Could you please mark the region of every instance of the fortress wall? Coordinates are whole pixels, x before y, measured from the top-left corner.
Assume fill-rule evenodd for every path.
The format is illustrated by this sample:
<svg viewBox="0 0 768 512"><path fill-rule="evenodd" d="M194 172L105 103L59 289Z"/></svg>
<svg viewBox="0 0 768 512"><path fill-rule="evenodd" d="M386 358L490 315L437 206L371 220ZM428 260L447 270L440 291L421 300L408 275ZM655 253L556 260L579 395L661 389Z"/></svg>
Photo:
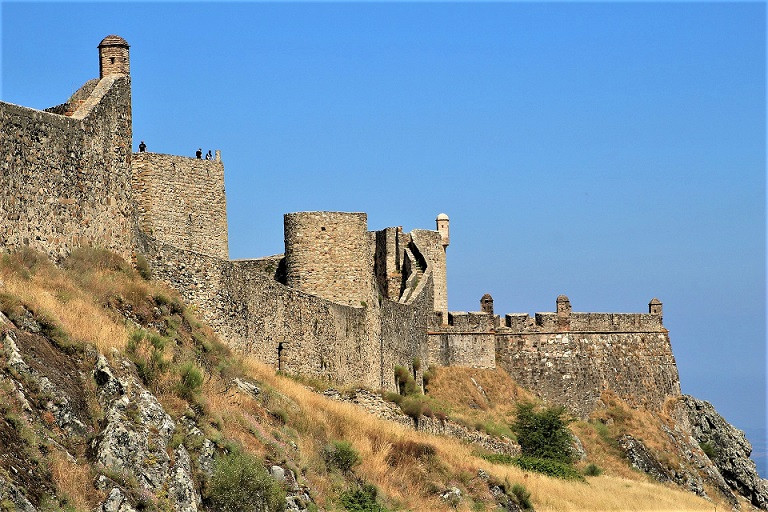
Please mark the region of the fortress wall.
<svg viewBox="0 0 768 512"><path fill-rule="evenodd" d="M496 368L495 351L495 317L491 314L479 312L453 312L448 314L448 325L438 326L429 331L429 342L430 361L434 364L441 366L459 366L477 368Z"/></svg>
<svg viewBox="0 0 768 512"><path fill-rule="evenodd" d="M221 258L228 259L228 245L224 171L221 161L207 160L154 153L133 153L133 187L139 206L140 225L144 232L163 242L180 248Z"/></svg>
<svg viewBox="0 0 768 512"><path fill-rule="evenodd" d="M0 234L0 246L11 249L27 245L55 257L62 257L75 247L89 245L106 247L129 259L136 226L130 187L131 137L130 77L110 77L99 82L98 89L77 119L0 102Z"/></svg>
<svg viewBox="0 0 768 512"><path fill-rule="evenodd" d="M659 315L636 313L571 313L567 317L570 331L624 332L666 331L662 324L662 319ZM535 313L535 325L542 330L560 330L557 313Z"/></svg>
<svg viewBox="0 0 768 512"><path fill-rule="evenodd" d="M318 378L332 378L344 384L359 384L374 388L379 386L379 338L373 340L369 332L370 314L367 308L354 308L333 303L318 297L282 285L266 272L259 271L251 260L232 262L162 244L146 239L144 249L152 268L154 278L161 279L180 292L185 299L199 308L201 314L226 344L253 355L262 362L287 372Z"/></svg>
<svg viewBox="0 0 768 512"><path fill-rule="evenodd" d="M563 405L579 416L586 418L604 390L611 390L634 405L658 409L667 397L680 395L679 378L667 331L658 332L592 333L567 332L559 333L496 333L496 364L503 368L522 386L534 392L549 402Z"/></svg>
<svg viewBox="0 0 768 512"><path fill-rule="evenodd" d="M426 283L422 290L409 305L382 298L380 311L381 319L381 368L380 387L395 391L394 366L399 365L408 368L412 371L414 358L418 358L421 363L421 368L417 373L417 382L421 381L421 376L432 362L428 348L427 333L427 325L429 317L432 313L432 306L433 302L431 277L428 273L425 279Z"/></svg>
<svg viewBox="0 0 768 512"><path fill-rule="evenodd" d="M438 311L443 313L443 319L447 319L447 282L446 259L446 251L442 244L442 237L437 231L423 230L416 229L411 231L413 241L432 269L434 294L434 311Z"/></svg>
<svg viewBox="0 0 768 512"><path fill-rule="evenodd" d="M337 303L363 308L375 298L373 272L373 256L370 237L367 230L367 215L363 213L323 212L302 212L285 214L284 219L286 274L287 285Z"/></svg>

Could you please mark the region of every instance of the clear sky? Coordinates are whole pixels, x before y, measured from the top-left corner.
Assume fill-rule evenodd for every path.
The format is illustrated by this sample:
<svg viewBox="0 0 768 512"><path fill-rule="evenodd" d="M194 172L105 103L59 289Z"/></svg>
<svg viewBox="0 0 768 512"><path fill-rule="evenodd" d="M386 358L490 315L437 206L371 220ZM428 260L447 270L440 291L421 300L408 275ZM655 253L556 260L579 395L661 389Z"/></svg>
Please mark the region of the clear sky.
<svg viewBox="0 0 768 512"><path fill-rule="evenodd" d="M282 213L305 210L366 211L370 230L391 226L434 229L437 212L451 216L451 245L448 249L449 309L477 311L482 294L492 293L497 313L553 311L557 294L569 295L574 311L646 312L651 297L661 298L684 392L712 402L724 417L749 434L764 475L766 407L766 8L764 3L222 3L16 3L2 2L2 100L42 109L63 102L87 79L98 76L97 43L108 34L119 34L130 43L135 148L143 138L151 151L192 156L197 148L222 150L226 173L230 250L233 259L282 253Z"/></svg>

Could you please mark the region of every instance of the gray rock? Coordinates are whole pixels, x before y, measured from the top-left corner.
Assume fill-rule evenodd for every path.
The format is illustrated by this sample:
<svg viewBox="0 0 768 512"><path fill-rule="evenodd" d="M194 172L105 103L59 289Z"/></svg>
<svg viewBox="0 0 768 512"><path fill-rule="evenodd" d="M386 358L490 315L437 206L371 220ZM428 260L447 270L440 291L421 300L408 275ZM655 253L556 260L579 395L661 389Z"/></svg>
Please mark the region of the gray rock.
<svg viewBox="0 0 768 512"><path fill-rule="evenodd" d="M278 481L282 483L286 481L286 477L285 470L279 466L273 465L270 469L270 473L273 478Z"/></svg>
<svg viewBox="0 0 768 512"><path fill-rule="evenodd" d="M15 512L37 512L37 510L27 499L21 491L10 482L6 481L0 474L0 503L4 502L13 504Z"/></svg>
<svg viewBox="0 0 768 512"><path fill-rule="evenodd" d="M755 506L768 511L768 482L759 476L754 462L749 458L752 448L744 433L731 425L721 417L710 403L684 394L676 405L675 411L678 421L690 431L695 442L699 444L707 443L713 450L711 459L729 487L747 499Z"/></svg>
<svg viewBox="0 0 768 512"><path fill-rule="evenodd" d="M643 472L648 474L658 481L663 482L668 482L674 480L669 472L654 456L645 446L642 442L629 435L624 435L617 439L619 445L625 453L631 466Z"/></svg>
<svg viewBox="0 0 768 512"><path fill-rule="evenodd" d="M96 508L94 512L136 512L136 509L131 505L126 497L119 488L115 487L110 492L107 498L100 506Z"/></svg>
<svg viewBox="0 0 768 512"><path fill-rule="evenodd" d="M443 500L447 503L452 506L458 505L461 500L462 494L460 490L456 487L452 487L440 494L440 495Z"/></svg>
<svg viewBox="0 0 768 512"><path fill-rule="evenodd" d="M259 396L260 392L259 388L254 384L245 380L238 378L233 379L233 381L236 386L241 390L245 392L255 398Z"/></svg>
<svg viewBox="0 0 768 512"><path fill-rule="evenodd" d="M174 504L176 512L197 512L201 499L199 494L195 488L192 476L191 461L188 453L184 446L180 445L174 452L175 461L171 469L171 473L169 485L169 497Z"/></svg>

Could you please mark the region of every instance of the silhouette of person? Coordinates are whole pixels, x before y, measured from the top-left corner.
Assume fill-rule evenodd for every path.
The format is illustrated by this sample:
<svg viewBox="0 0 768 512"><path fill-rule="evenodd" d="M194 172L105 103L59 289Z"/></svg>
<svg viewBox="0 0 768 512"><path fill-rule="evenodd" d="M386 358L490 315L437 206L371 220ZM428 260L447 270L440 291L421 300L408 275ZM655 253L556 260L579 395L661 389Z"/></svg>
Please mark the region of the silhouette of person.
<svg viewBox="0 0 768 512"><path fill-rule="evenodd" d="M143 140L142 140L139 146L139 152L145 152L146 150L146 145Z"/></svg>
<svg viewBox="0 0 768 512"><path fill-rule="evenodd" d="M197 159L201 159L202 157L202 151L200 147L196 152L196 157Z"/></svg>
<svg viewBox="0 0 768 512"><path fill-rule="evenodd" d="M212 152L213 151L209 150L208 151L206 155L206 160L211 160L213 159Z"/></svg>

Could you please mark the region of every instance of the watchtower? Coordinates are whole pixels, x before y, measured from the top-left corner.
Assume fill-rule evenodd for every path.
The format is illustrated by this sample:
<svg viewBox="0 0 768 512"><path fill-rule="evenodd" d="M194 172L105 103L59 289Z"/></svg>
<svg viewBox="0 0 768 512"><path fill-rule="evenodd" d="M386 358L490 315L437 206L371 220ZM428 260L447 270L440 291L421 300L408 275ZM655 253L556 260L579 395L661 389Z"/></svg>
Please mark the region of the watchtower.
<svg viewBox="0 0 768 512"><path fill-rule="evenodd" d="M662 316L662 303L658 298L653 298L649 303L649 314L655 315Z"/></svg>
<svg viewBox="0 0 768 512"><path fill-rule="evenodd" d="M492 315L494 314L493 299L491 295L486 293L482 297L480 301L481 307L481 311L488 314Z"/></svg>
<svg viewBox="0 0 768 512"><path fill-rule="evenodd" d="M129 45L122 37L115 35L109 35L102 40L98 46L99 52L100 74L100 78L111 75L130 75Z"/></svg>
<svg viewBox="0 0 768 512"><path fill-rule="evenodd" d="M444 213L440 213L436 219L436 224L437 230L440 234L442 239L442 244L445 249L450 243L449 228L449 217Z"/></svg>
<svg viewBox="0 0 768 512"><path fill-rule="evenodd" d="M569 330L570 326L570 317L572 310L569 298L565 295L559 295L556 300L556 311L558 328L562 330Z"/></svg>

